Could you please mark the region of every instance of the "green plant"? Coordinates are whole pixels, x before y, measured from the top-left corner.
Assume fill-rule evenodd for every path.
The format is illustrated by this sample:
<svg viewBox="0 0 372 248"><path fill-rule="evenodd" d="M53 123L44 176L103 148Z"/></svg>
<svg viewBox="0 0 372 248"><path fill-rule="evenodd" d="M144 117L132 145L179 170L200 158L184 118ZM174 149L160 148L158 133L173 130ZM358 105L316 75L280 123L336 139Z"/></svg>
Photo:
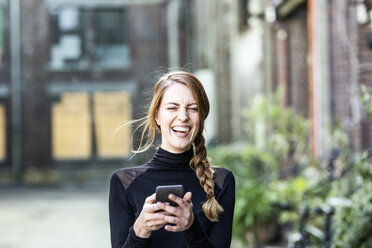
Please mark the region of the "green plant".
<svg viewBox="0 0 372 248"><path fill-rule="evenodd" d="M284 176L288 180L281 180L279 172L293 164L311 160L311 153L308 144L308 135L309 126L307 120L297 114L292 109L284 107L280 104L283 92L279 91L272 96L266 97L259 95L254 98L250 108L245 110L243 114L246 120L245 127L248 138L246 142L233 144L225 146L217 146L209 152L216 165L222 165L232 170L236 178L236 198L233 234L246 241L247 230L253 232L255 245L260 243L259 231L262 226L276 225L280 216L278 210L272 207L272 202L289 202L294 205L299 205L301 193L307 187L306 179L301 176L289 175ZM294 219L287 215L282 220Z"/></svg>
<svg viewBox="0 0 372 248"><path fill-rule="evenodd" d="M280 89L274 94L266 97L262 95L258 95L253 98L251 106L243 111L243 116L246 118L245 129L249 138L249 142L252 142L258 149L268 151L276 158L281 167L307 160L311 157L310 147L308 142L309 138L309 121L294 111L294 109L282 105L283 93L282 89Z"/></svg>
<svg viewBox="0 0 372 248"><path fill-rule="evenodd" d="M368 118L372 118L372 95L365 85L362 85L361 88L362 93L361 100L363 106L364 106L366 114L367 114Z"/></svg>
<svg viewBox="0 0 372 248"><path fill-rule="evenodd" d="M259 243L258 232L259 227L263 225L267 225L276 221L277 216L276 212L271 206L271 192L268 187L268 183L270 179L274 179L275 169L277 166L275 159L270 153L259 151L256 147L246 144L234 144L236 145L220 146L211 150L210 154L213 159L213 163L223 165L232 170L236 178L236 198L234 218L234 228L233 226L234 235L240 237L244 242L246 239L246 234L247 230L251 230L255 235L255 243Z"/></svg>
<svg viewBox="0 0 372 248"><path fill-rule="evenodd" d="M335 215L333 228L334 230L334 241L332 247L335 248L347 247L356 248L363 248L372 247L372 165L372 159L368 157L366 152L357 156L356 162L350 175L353 179L355 183L352 185L345 180L340 181L334 190L333 195L344 198L349 204L345 204L337 206ZM340 192L339 188L348 188L346 195L344 190Z"/></svg>
<svg viewBox="0 0 372 248"><path fill-rule="evenodd" d="M211 154L216 163L230 168L234 173L237 179L235 212L233 233L245 240L247 230L252 230L255 237L255 243L259 245L259 230L261 226L269 225L274 222L298 222L298 214L284 212L280 214L270 205L274 202L286 202L298 209L304 206L312 207L323 205L332 199L338 199L332 228L334 233L332 248L348 247L353 248L363 248L372 247L372 183L372 160L365 153L359 154L352 151L349 144L348 136L340 125L336 124L326 139L328 150L335 149L340 152L338 158L334 161L332 170L334 181L326 181L329 174L327 162L319 163L312 158L310 148L308 144L309 132L309 122L290 108L285 108L280 104L281 90L274 95L268 97L258 96L253 99L251 107L244 111L246 131L248 140L244 143L216 147ZM365 87L362 87L362 103L368 117L372 119L372 97ZM306 168L295 174L289 174L281 179L278 172L294 164L307 164ZM320 218L309 219L309 224L323 229L324 221ZM323 181L327 183L318 184Z"/></svg>
<svg viewBox="0 0 372 248"><path fill-rule="evenodd" d="M350 167L350 170L345 177L335 183L329 197L337 197L342 200L340 204L336 205L336 209L333 226L334 234L332 248L350 247L351 248L363 248L372 247L372 165L372 158L368 151L360 153L355 153L352 160L352 152L344 144L344 158ZM365 86L362 86L362 95L361 100L368 118L372 118L372 97ZM343 140L348 140L344 138Z"/></svg>

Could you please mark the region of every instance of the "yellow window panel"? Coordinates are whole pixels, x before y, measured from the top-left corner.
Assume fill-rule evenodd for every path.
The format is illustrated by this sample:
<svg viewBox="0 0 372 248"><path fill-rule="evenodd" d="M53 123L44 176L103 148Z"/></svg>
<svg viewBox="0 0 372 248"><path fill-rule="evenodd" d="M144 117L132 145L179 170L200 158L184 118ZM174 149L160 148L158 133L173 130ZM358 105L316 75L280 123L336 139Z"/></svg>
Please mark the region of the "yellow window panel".
<svg viewBox="0 0 372 248"><path fill-rule="evenodd" d="M130 94L126 92L98 92L94 94L94 105L95 127L96 142L97 152L97 156L103 158L119 158L127 156L130 154L130 143L131 131L130 126L121 127L116 133L115 130L126 121L130 120L132 111L130 101Z"/></svg>
<svg viewBox="0 0 372 248"><path fill-rule="evenodd" d="M91 157L91 119L89 103L89 93L63 93L61 97L61 102L52 105L52 154L53 158L58 160L69 159L87 159Z"/></svg>
<svg viewBox="0 0 372 248"><path fill-rule="evenodd" d="M0 160L5 160L6 156L6 123L5 106L2 104L0 104Z"/></svg>

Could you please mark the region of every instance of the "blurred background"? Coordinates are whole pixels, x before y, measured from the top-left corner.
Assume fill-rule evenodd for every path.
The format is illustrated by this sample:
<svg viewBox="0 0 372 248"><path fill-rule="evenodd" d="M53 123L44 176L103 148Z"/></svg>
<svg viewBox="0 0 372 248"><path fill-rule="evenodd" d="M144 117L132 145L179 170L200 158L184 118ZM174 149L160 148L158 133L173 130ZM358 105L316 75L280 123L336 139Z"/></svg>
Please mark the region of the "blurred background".
<svg viewBox="0 0 372 248"><path fill-rule="evenodd" d="M92 0L0 0L0 247L8 248L19 247L110 247L107 201L110 175L118 168L142 164L151 157L153 150L131 158L130 147L133 130L128 126L115 130L127 120L144 117L156 78L169 69L183 69L194 73L204 84L212 106L206 125L206 136L213 163L233 170L237 180L237 202L235 211L233 247L293 247L310 243L318 247L371 247L372 199L372 168L369 150L372 145L372 0ZM138 135L134 135L133 144L138 144Z"/></svg>

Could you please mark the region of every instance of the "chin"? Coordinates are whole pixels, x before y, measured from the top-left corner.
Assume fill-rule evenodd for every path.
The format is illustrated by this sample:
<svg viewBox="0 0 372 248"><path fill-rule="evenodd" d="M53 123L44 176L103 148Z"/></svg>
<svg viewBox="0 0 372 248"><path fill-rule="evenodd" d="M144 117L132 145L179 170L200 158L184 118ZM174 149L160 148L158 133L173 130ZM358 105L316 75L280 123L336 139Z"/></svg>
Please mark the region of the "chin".
<svg viewBox="0 0 372 248"><path fill-rule="evenodd" d="M183 152L189 150L191 146L191 144L187 144L189 145L182 145L173 147L179 151Z"/></svg>

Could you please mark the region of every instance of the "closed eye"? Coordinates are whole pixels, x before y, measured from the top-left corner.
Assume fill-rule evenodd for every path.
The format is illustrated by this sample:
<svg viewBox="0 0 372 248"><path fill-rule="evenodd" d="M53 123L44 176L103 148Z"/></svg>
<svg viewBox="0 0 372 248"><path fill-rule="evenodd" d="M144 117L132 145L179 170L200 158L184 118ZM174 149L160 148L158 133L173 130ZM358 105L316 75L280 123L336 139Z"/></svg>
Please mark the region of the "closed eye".
<svg viewBox="0 0 372 248"><path fill-rule="evenodd" d="M189 110L194 111L198 111L198 108L188 108Z"/></svg>
<svg viewBox="0 0 372 248"><path fill-rule="evenodd" d="M177 110L177 107L168 107L165 109L170 110Z"/></svg>

